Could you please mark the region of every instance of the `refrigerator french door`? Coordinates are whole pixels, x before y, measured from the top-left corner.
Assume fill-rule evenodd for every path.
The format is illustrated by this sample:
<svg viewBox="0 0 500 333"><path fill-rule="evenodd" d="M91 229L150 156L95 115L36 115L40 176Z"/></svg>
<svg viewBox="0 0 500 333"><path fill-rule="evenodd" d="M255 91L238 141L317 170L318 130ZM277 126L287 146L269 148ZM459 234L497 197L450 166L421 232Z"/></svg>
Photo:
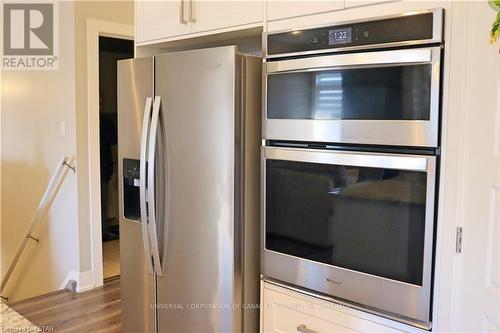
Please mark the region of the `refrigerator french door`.
<svg viewBox="0 0 500 333"><path fill-rule="evenodd" d="M257 310L243 310L243 303L258 303L259 191L259 157L261 59L239 54L235 46L172 53L146 58L121 61L118 66L119 121L120 201L122 327L124 332L222 332L257 331L258 319Z"/></svg>

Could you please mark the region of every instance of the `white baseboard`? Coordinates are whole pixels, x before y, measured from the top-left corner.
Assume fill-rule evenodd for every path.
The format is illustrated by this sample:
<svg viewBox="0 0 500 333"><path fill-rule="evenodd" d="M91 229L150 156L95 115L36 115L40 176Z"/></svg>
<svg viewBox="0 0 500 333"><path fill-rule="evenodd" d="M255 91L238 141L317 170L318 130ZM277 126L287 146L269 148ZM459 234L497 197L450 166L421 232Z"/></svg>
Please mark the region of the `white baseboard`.
<svg viewBox="0 0 500 333"><path fill-rule="evenodd" d="M79 277L79 273L78 272L74 270L70 270L61 284L60 283L59 290L65 289L70 281L72 280L76 282L78 286Z"/></svg>
<svg viewBox="0 0 500 333"><path fill-rule="evenodd" d="M79 293L90 290L94 288L92 271L78 272L74 270L71 270L60 285L59 290L65 289L70 281L72 280L76 282L76 291Z"/></svg>
<svg viewBox="0 0 500 333"><path fill-rule="evenodd" d="M93 277L93 272L89 270L88 271L82 272L79 273L79 279L77 283L77 286L76 291L80 293L86 291L90 290L94 288Z"/></svg>

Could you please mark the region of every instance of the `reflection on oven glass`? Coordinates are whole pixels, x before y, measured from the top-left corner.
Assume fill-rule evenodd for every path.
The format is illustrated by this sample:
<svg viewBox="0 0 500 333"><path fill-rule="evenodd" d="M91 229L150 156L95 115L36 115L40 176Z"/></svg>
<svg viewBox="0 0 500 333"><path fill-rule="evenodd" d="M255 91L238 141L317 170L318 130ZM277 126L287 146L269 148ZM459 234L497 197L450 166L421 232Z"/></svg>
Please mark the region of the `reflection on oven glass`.
<svg viewBox="0 0 500 333"><path fill-rule="evenodd" d="M430 114L430 94L432 65L428 64L400 66L313 71L284 73L268 75L267 102L267 119L326 119L335 120L339 119L350 120L429 120Z"/></svg>
<svg viewBox="0 0 500 333"><path fill-rule="evenodd" d="M266 160L266 232L265 245L267 249L315 261L413 284L422 285L422 277L426 194L426 173L420 172L374 168L329 165L275 160Z"/></svg>
<svg viewBox="0 0 500 333"><path fill-rule="evenodd" d="M342 115L342 77L341 73L326 73L324 74L317 74L315 80L314 96L313 103L313 119L341 119Z"/></svg>

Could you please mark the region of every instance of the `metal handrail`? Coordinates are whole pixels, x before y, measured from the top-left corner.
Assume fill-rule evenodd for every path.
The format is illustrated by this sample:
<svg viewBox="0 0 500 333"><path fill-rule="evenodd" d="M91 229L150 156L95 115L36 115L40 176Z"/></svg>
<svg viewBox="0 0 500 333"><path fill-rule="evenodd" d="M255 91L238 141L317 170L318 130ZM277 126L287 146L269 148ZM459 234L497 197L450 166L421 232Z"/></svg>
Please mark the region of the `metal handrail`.
<svg viewBox="0 0 500 333"><path fill-rule="evenodd" d="M40 239L33 237L32 233L36 225L43 217L51 198L56 193L54 192L58 187L58 185L62 178L65 174L64 167L67 167L75 173L77 168L71 165L74 157L62 156L57 165L56 169L55 169L43 195L28 227L16 253L0 285L0 293L2 293L10 278L26 246L29 239L33 240L38 243ZM7 300L7 297L1 297Z"/></svg>

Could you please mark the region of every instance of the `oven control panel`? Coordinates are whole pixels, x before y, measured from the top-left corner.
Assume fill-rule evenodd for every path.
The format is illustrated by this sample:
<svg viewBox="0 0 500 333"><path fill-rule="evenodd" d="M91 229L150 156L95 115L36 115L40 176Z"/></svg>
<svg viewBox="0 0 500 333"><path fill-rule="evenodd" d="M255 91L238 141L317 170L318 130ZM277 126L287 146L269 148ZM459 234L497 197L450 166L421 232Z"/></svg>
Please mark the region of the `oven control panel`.
<svg viewBox="0 0 500 333"><path fill-rule="evenodd" d="M436 42L441 42L442 38L440 35L435 41L437 33L442 31L441 27L435 27L433 22L443 22L440 20L434 20L435 15L442 15L442 9L410 14L400 15L395 17L355 23L301 30L294 30L286 32L267 35L267 55L278 55L311 51L332 50L355 46L382 46L386 44L398 42L413 42L417 41Z"/></svg>

